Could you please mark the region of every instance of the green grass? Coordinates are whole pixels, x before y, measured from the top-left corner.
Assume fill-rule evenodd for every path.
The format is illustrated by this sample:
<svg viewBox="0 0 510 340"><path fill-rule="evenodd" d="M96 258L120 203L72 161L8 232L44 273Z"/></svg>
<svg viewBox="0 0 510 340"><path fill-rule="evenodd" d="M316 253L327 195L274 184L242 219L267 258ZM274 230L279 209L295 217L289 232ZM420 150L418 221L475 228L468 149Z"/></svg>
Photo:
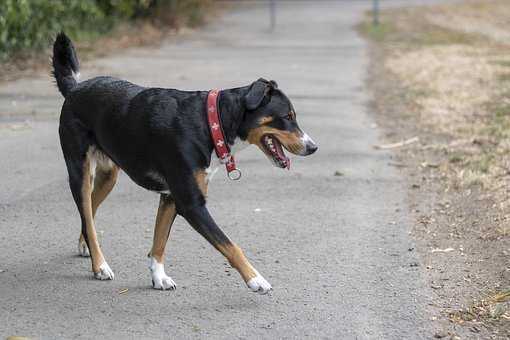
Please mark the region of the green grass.
<svg viewBox="0 0 510 340"><path fill-rule="evenodd" d="M378 42L383 42L387 40L389 36L395 33L395 27L391 23L381 22L377 25L374 25L371 20L367 19L358 26L359 31L363 34L368 37L372 40Z"/></svg>
<svg viewBox="0 0 510 340"><path fill-rule="evenodd" d="M503 99L510 98L510 93L504 93L498 98L493 100L486 104L486 109L490 116L489 120L486 125L486 126L481 129L481 133L492 137L498 140L505 139L510 139L510 104ZM502 84L510 80L510 76L507 81L506 76L499 80Z"/></svg>
<svg viewBox="0 0 510 340"><path fill-rule="evenodd" d="M474 171L479 173L486 174L490 171L489 170L494 163L495 159L495 155L489 151L482 154L478 157L474 159L470 160L469 165L470 168Z"/></svg>
<svg viewBox="0 0 510 340"><path fill-rule="evenodd" d="M436 26L431 26L430 28L423 32L415 42L416 44L423 45L455 45L459 44L464 45L470 45L474 44L479 41L480 37L474 34L470 34L446 29Z"/></svg>
<svg viewBox="0 0 510 340"><path fill-rule="evenodd" d="M460 152L452 152L454 153L450 154L448 159L450 163L460 163L464 161L465 157L465 155Z"/></svg>
<svg viewBox="0 0 510 340"><path fill-rule="evenodd" d="M510 67L510 60L497 60L492 62L493 64L505 67Z"/></svg>
<svg viewBox="0 0 510 340"><path fill-rule="evenodd" d="M510 73L505 73L498 75L498 80L502 82L510 82Z"/></svg>
<svg viewBox="0 0 510 340"><path fill-rule="evenodd" d="M435 25L429 22L422 16L417 16L413 9L405 11L382 11L379 25L373 25L371 14L367 14L364 21L358 26L358 30L364 35L375 42L397 44L401 47L414 48L437 45L451 45L455 44L470 45L483 42L487 40L481 35L451 30ZM404 24L398 25L399 22Z"/></svg>

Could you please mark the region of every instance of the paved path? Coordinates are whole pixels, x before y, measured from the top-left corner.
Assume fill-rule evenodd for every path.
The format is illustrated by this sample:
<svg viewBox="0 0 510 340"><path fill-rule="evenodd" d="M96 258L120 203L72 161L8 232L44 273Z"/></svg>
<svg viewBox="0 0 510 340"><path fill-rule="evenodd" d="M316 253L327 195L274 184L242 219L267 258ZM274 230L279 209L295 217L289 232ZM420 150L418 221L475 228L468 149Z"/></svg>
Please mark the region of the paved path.
<svg viewBox="0 0 510 340"><path fill-rule="evenodd" d="M388 165L390 154L372 149L379 139L367 109L368 98L363 89L367 63L366 43L352 29L370 3L361 1L317 2L296 1L279 4L277 32L267 33L267 7L261 5L234 10L203 31L172 39L158 48L135 49L82 65L82 78L106 72L141 84L192 89L245 85L261 76L276 80L293 101L302 127L320 144L319 152L307 158L295 158L291 173L274 168L255 147L242 152L237 159L245 174L239 183L228 182L222 169L211 185L209 206L218 223L244 250L262 274L274 285L272 296L260 296L249 292L237 273L226 265L224 259L180 218L173 228L168 250L168 272L178 284L177 292L152 291L145 257L151 241L158 196L133 185L125 175L99 212L97 224L106 258L117 275L114 282L98 282L91 277L89 260L77 257L78 215L67 186L66 173L58 141L56 113L62 100L45 76L24 79L0 86L0 113L26 114L29 120L0 119L0 338L10 335L24 335L43 339L130 338L142 339L195 338L251 338L412 339L432 337L427 290L419 268L409 266L416 260L408 234L410 227L405 201L406 188L400 175ZM338 169L344 176L333 176Z"/></svg>

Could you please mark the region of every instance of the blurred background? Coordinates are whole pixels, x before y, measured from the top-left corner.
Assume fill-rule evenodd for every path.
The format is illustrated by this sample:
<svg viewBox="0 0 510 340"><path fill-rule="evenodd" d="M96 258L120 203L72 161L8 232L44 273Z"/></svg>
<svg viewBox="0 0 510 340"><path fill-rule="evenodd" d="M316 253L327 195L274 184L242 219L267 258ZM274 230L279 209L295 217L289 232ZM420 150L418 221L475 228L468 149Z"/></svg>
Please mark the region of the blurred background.
<svg viewBox="0 0 510 340"><path fill-rule="evenodd" d="M120 24L128 22L146 21L162 27L167 26L196 26L203 23L205 13L211 10L212 0L206 0L54 0L3 0L0 6L0 57L5 60L17 53L46 48L57 31L65 31L75 39L90 39L104 34L110 31Z"/></svg>
<svg viewBox="0 0 510 340"><path fill-rule="evenodd" d="M299 338L376 339L510 339L510 0L279 0L225 1L203 0L0 0L0 259L0 336L17 335L45 338L168 338L168 334L176 338ZM57 133L59 112L63 101L50 76L49 60L54 35L64 30L74 41L81 64L82 79L108 74L143 85L193 90L246 86L260 77L276 80L295 106L301 127L319 143L319 152L307 158L294 157L291 173L273 169L257 149L251 147L237 157L244 179L233 185L220 170L210 188L210 207L219 224L239 243L275 289L274 295L264 300L245 294L244 285L224 260L179 218L169 244L169 271L181 289L169 296L150 291L144 258L150 244L157 197L133 185L124 174L97 217L101 242L117 279L105 286L89 280L88 263L75 255L80 223L69 191Z"/></svg>

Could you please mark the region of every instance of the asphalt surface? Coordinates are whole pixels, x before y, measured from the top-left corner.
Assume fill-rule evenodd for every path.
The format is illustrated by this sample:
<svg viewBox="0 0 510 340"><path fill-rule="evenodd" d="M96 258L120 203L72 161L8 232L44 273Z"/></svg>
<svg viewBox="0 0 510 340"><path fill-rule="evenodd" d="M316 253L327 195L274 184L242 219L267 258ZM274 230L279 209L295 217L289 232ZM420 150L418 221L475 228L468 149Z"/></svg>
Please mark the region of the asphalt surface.
<svg viewBox="0 0 510 340"><path fill-rule="evenodd" d="M179 217L174 225L167 250L167 272L179 286L176 292L152 290L147 258L159 196L136 186L124 175L98 213L96 224L106 258L116 275L114 281L94 281L89 261L76 255L80 221L67 184L67 176L58 140L57 119L62 99L46 74L0 85L0 188L0 337L20 335L43 339L75 339L262 338L405 339L429 338L434 334L429 307L430 293L419 268L410 265L418 261L409 234L411 225L406 206L406 183L389 163L391 154L373 149L380 141L367 105L370 98L363 89L368 60L366 44L352 28L371 3L363 1L317 2L294 1L279 4L276 32L268 32L268 7L262 3L233 10L200 31L176 36L159 47L133 49L82 65L82 79L102 73L118 76L145 85L193 89L224 88L245 85L261 77L276 80L294 103L301 126L319 145L319 152L307 158L294 157L291 172L275 169L254 146L237 156L244 177L238 182L230 182L221 168L210 187L209 207L218 224L242 247L250 260L275 289L269 297L250 293L240 277L215 250ZM20 118L4 118L8 113Z"/></svg>

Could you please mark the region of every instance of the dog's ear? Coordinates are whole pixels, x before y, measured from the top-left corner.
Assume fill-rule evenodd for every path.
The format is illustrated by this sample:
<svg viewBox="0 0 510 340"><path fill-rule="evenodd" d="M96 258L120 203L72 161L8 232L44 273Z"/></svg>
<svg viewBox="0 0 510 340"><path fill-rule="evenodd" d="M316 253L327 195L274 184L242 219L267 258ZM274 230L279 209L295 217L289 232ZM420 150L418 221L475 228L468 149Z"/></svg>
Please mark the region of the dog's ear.
<svg viewBox="0 0 510 340"><path fill-rule="evenodd" d="M260 106L262 102L273 86L272 83L262 78L260 78L255 82L251 85L248 93L245 97L245 105L248 110L254 110Z"/></svg>

